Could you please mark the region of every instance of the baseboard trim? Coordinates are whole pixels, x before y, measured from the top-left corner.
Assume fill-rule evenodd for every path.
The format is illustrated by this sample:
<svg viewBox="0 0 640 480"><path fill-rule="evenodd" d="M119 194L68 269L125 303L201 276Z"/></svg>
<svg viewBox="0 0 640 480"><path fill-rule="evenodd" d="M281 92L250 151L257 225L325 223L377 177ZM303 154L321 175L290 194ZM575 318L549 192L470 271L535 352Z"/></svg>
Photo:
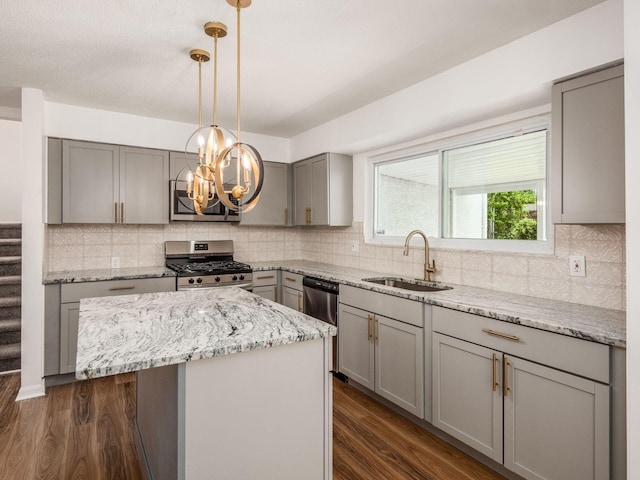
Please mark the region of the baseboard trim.
<svg viewBox="0 0 640 480"><path fill-rule="evenodd" d="M38 397L44 396L46 395L45 388L43 383L36 385L25 386L21 387L16 398L16 401L20 401Z"/></svg>

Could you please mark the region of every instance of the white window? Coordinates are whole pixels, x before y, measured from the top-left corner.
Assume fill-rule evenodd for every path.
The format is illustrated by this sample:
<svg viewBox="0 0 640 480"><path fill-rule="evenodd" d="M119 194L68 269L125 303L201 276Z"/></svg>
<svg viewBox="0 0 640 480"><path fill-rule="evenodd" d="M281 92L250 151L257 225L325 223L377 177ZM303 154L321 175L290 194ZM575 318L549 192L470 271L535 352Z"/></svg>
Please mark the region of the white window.
<svg viewBox="0 0 640 480"><path fill-rule="evenodd" d="M373 230L370 234L374 242L398 243L413 229L421 229L431 238L435 238L434 246L496 250L548 251L547 152L547 125L526 128L520 127L499 132L488 132L483 136L476 133L468 138L460 137L437 144L426 145L422 152L413 148L410 154L399 153L385 156L373 161Z"/></svg>

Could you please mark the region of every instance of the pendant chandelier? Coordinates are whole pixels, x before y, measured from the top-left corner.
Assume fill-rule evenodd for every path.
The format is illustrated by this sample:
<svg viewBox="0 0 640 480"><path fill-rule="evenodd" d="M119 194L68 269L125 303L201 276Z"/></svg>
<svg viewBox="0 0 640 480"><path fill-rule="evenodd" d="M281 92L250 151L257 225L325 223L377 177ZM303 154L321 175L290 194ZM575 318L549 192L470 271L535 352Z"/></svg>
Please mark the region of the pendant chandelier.
<svg viewBox="0 0 640 480"><path fill-rule="evenodd" d="M251 5L251 0L227 0L227 3L236 8L237 16L237 141L223 150L214 165L215 190L220 201L228 208L241 212L248 212L253 209L258 202L263 183L264 171L263 161L258 151L251 145L241 142L241 137L240 52L240 10ZM228 177L235 174L235 184L225 185L225 172Z"/></svg>
<svg viewBox="0 0 640 480"><path fill-rule="evenodd" d="M264 170L262 158L256 148L240 141L241 128L240 111L240 10L250 5L252 0L226 0L237 12L237 138L228 129L217 125L217 40L227 35L227 26L217 22L208 22L204 27L205 33L214 38L213 122L210 126L202 127L202 89L201 70L202 64L210 59L208 52L198 49L192 50L189 55L199 65L199 121L198 128L189 138L185 147L185 152L189 151L194 138L197 142L198 162L194 173L189 168L186 179L187 197L193 205L193 211L201 216L206 208L219 202L232 211L247 212L253 209L259 200L263 182Z"/></svg>

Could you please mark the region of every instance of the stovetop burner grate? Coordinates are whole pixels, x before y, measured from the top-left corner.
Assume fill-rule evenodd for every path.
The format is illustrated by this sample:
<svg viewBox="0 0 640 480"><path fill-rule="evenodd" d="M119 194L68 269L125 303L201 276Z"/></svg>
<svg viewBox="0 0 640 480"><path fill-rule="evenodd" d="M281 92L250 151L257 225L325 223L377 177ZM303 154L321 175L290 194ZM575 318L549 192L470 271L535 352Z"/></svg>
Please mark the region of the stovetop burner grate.
<svg viewBox="0 0 640 480"><path fill-rule="evenodd" d="M251 267L246 264L234 261L217 261L180 263L168 263L167 267L177 272L182 275L194 274L205 275L212 275L228 273L246 273L251 272Z"/></svg>

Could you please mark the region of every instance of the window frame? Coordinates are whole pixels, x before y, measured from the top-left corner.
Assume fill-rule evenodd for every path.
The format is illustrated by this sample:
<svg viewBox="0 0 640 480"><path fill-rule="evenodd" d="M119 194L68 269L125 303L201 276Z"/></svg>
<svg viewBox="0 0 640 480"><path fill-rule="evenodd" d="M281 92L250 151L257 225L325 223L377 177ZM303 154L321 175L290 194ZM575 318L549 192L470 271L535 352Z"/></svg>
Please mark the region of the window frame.
<svg viewBox="0 0 640 480"><path fill-rule="evenodd" d="M376 172L378 164L396 162L434 153L438 153L438 232L426 232L431 247L445 249L552 254L554 250L553 230L551 221L550 192L551 158L551 117L547 106L543 112L513 117L507 121L486 122L459 129L454 132L448 132L409 145L392 147L386 151L366 155L368 186L366 193L365 221L364 230L365 242L375 245L403 245L406 238L397 236L380 236L375 233L377 209L376 186L377 178ZM444 238L444 202L443 161L444 151L534 132L546 129L546 171L543 185L545 197L544 203L539 199L538 209L544 211L544 222L539 223L539 234L546 234L546 240L463 239ZM415 237L411 243L420 244Z"/></svg>

